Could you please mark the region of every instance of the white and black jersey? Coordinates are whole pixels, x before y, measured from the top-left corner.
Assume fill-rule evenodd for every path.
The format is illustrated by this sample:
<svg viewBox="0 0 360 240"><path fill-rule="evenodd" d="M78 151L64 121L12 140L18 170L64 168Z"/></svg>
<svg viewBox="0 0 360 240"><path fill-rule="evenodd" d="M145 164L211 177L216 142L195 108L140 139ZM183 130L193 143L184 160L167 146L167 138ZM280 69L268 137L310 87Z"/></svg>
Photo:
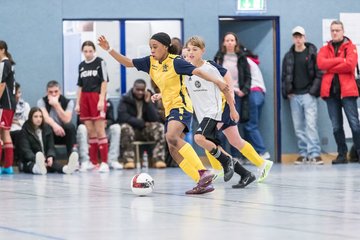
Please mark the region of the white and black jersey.
<svg viewBox="0 0 360 240"><path fill-rule="evenodd" d="M15 90L15 86L14 69L10 61L6 58L0 62L0 75L1 83L5 83L5 89L2 96L0 100L0 108L2 109L6 109L15 110L16 108Z"/></svg>
<svg viewBox="0 0 360 240"><path fill-rule="evenodd" d="M104 60L96 56L93 60L89 61L84 61L80 63L79 68L78 86L82 87L82 92L95 92L100 93L101 89L101 85L103 81L109 81L108 75L106 67Z"/></svg>
<svg viewBox="0 0 360 240"><path fill-rule="evenodd" d="M203 79L195 75L186 78L186 86L193 104L193 107L199 123L206 117L214 120L221 121L222 113L222 95L220 90L217 85L209 81ZM213 62L207 61L202 66L198 68L206 72L211 75L217 77L223 81L223 76L226 74L227 70Z"/></svg>

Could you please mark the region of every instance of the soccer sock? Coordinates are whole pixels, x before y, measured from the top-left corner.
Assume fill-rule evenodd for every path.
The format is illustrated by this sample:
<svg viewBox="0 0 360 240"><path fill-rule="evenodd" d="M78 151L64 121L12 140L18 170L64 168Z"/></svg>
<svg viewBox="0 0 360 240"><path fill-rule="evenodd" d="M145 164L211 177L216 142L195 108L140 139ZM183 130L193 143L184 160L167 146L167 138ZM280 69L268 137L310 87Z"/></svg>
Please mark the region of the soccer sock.
<svg viewBox="0 0 360 240"><path fill-rule="evenodd" d="M252 145L247 142L245 142L245 144L243 148L238 150L251 162L259 168L260 167L264 164L264 161L260 156L255 150Z"/></svg>
<svg viewBox="0 0 360 240"><path fill-rule="evenodd" d="M180 148L178 152L182 155L184 159L185 159L191 164L198 170L206 170L206 169L198 156L195 151L189 143L187 143L182 147Z"/></svg>
<svg viewBox="0 0 360 240"><path fill-rule="evenodd" d="M231 158L225 154L218 148L213 148L215 149L211 150L210 154L214 156L221 164L223 166L228 164L228 161L231 161Z"/></svg>
<svg viewBox="0 0 360 240"><path fill-rule="evenodd" d="M185 173L187 175L191 178L197 183L199 181L200 177L198 170L186 159L182 159L184 160L180 162L179 166Z"/></svg>
<svg viewBox="0 0 360 240"><path fill-rule="evenodd" d="M234 166L234 171L242 177L240 178L242 178L248 175L250 172L243 167L238 161L235 161Z"/></svg>
<svg viewBox="0 0 360 240"><path fill-rule="evenodd" d="M89 141L89 154L90 160L94 165L98 164L98 139L96 138L90 138Z"/></svg>
<svg viewBox="0 0 360 240"><path fill-rule="evenodd" d="M211 165L214 170L221 170L223 169L219 161L212 155L206 150L205 151L206 155Z"/></svg>
<svg viewBox="0 0 360 240"><path fill-rule="evenodd" d="M107 137L103 137L105 138L99 138L98 140L98 144L100 155L102 162L103 162L107 163L108 159L108 141Z"/></svg>
<svg viewBox="0 0 360 240"><path fill-rule="evenodd" d="M3 146L4 145L0 144L0 164L2 160L2 156ZM1 164L0 166L1 168Z"/></svg>
<svg viewBox="0 0 360 240"><path fill-rule="evenodd" d="M4 154L5 152L4 161L4 168L7 168L12 166L13 165L14 155L14 147L12 143L10 142L5 142L4 145Z"/></svg>

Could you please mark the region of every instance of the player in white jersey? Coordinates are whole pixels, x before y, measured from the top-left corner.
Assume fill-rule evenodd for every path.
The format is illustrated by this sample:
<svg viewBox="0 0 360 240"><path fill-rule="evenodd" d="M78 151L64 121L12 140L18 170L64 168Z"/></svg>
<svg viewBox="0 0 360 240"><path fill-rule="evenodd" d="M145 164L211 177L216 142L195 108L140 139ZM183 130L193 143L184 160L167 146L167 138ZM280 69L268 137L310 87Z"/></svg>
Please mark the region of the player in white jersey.
<svg viewBox="0 0 360 240"><path fill-rule="evenodd" d="M216 139L217 125L221 120L222 114L222 97L220 89L216 85L197 76L190 76L192 77L187 77L185 82L190 97L193 103L193 106L199 123L199 127L195 134L194 139L197 144L209 152L220 162L224 171L224 179L226 182L230 180L234 172L233 162L231 158L219 145L219 141ZM213 66L214 62L211 63L203 60L201 58L192 64L223 81L223 79L216 67ZM227 93L227 98L230 108L232 120L238 122L239 116L235 108L233 99L231 97L230 93ZM190 51L195 52L192 56L196 54L200 56L202 55L200 48L189 44Z"/></svg>
<svg viewBox="0 0 360 240"><path fill-rule="evenodd" d="M185 82L192 100L194 109L200 123L199 127L194 137L197 144L207 150L207 155L214 169L221 169L216 159L220 162L224 170L224 181L228 180L230 172L228 168L232 166L225 160L228 155L219 147L219 143L216 138L216 133L218 129L223 131L228 140L245 156L254 161L262 162L260 181L265 179L271 167L272 162L263 160L256 152L252 146L241 138L239 134L231 123L236 123L238 119L236 110L234 104L233 97L229 94L225 95L228 104L227 108L229 111L223 113L222 102L222 96L219 90L215 85L196 76L192 76ZM222 79L222 76L231 82L231 77L224 68L212 61L205 61L201 58L205 51L205 42L200 38L195 36L190 38L186 44L188 51L187 59L194 65L213 75L217 76ZM244 168L240 164L237 160L234 164L234 169L241 177L240 182L232 187L236 188L243 188L255 180L255 176ZM234 134L235 129L238 134Z"/></svg>
<svg viewBox="0 0 360 240"><path fill-rule="evenodd" d="M217 126L222 121L223 106L222 95L219 88L210 82L196 76L191 76L186 79L186 84L199 124L199 126L195 134L194 139L197 144L202 147L212 156L211 160L216 159L216 169L220 168L224 170L224 181L229 181L234 173L234 163L230 155L227 153L219 146L220 144L216 137L218 131ZM212 61L206 61L201 58L205 50L205 43L200 37L191 37L186 44L188 51L187 60L197 67L210 74L224 81L222 75L226 75L227 70ZM230 110L230 117L235 123L240 119L234 104L234 100L230 93L224 94ZM252 174L235 161L235 171L240 175L244 177ZM214 165L213 161L210 162Z"/></svg>

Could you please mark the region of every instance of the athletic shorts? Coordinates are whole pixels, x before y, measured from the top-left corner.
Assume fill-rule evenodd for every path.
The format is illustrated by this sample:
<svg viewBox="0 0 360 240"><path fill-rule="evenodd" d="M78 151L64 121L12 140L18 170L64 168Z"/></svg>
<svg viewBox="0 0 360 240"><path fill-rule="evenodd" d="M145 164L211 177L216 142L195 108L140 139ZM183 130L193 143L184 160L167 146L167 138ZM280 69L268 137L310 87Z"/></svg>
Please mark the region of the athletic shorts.
<svg viewBox="0 0 360 240"><path fill-rule="evenodd" d="M197 129L195 134L199 134L203 135L206 139L212 142L218 146L219 144L220 146L220 141L216 138L218 130L217 129L217 124L220 122L213 119L206 117L205 117L199 125Z"/></svg>
<svg viewBox="0 0 360 240"><path fill-rule="evenodd" d="M167 126L169 122L174 120L177 121L181 122L184 126L185 125L184 133L186 133L190 131L191 127L192 113L191 113L187 111L183 108L177 108L171 110L169 115L166 117L165 126L165 134L167 131Z"/></svg>
<svg viewBox="0 0 360 240"><path fill-rule="evenodd" d="M81 93L80 106L80 121L93 120L106 119L106 112L107 106L105 98L104 100L104 111L102 112L98 111L97 108L98 103L100 95L99 93L95 92L83 92Z"/></svg>
<svg viewBox="0 0 360 240"><path fill-rule="evenodd" d="M223 123L222 128L221 126L220 130L224 130L228 128L229 127L233 126L237 126L237 123L231 119L230 114L230 109L228 104L226 102L225 107L222 114L222 118L221 122Z"/></svg>
<svg viewBox="0 0 360 240"><path fill-rule="evenodd" d="M11 128L12 122L14 115L15 111L14 110L6 109L0 109L0 128L2 129L9 130Z"/></svg>

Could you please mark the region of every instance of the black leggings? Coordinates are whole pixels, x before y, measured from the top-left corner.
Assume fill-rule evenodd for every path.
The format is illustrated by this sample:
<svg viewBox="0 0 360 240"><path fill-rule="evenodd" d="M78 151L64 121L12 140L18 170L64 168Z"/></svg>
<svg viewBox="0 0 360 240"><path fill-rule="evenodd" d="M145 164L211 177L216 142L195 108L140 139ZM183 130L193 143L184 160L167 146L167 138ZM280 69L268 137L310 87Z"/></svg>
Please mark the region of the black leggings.
<svg viewBox="0 0 360 240"><path fill-rule="evenodd" d="M47 171L51 173L51 172L64 173L63 170L63 166L65 166L58 161L57 160L53 160L53 163L51 167L47 167ZM28 161L23 162L22 171L26 173L33 173L33 171L32 171L35 164L35 158L34 160Z"/></svg>

